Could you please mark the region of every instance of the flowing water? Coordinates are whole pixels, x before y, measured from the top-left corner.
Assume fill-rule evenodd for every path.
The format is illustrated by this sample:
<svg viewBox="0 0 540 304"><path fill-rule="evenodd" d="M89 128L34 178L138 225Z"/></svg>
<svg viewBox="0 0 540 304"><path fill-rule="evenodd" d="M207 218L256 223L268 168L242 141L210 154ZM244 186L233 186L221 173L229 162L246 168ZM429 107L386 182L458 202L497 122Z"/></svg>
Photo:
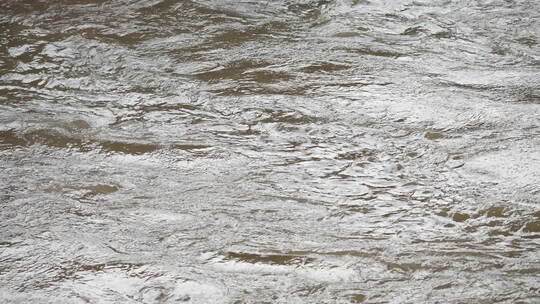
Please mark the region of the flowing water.
<svg viewBox="0 0 540 304"><path fill-rule="evenodd" d="M540 3L536 0L288 0L262 1L202 0L1 0L0 5L0 303L540 303Z"/></svg>

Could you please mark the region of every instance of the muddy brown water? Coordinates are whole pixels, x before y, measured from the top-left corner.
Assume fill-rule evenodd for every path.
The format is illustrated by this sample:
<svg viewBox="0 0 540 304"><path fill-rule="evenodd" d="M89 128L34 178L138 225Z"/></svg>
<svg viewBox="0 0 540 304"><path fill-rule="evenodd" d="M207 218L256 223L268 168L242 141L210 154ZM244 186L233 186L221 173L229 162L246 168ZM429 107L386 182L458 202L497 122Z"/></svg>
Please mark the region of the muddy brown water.
<svg viewBox="0 0 540 304"><path fill-rule="evenodd" d="M217 0L104 0L100 1L2 0L0 8L0 303L540 303L540 4L535 0L429 0L241 1Z"/></svg>

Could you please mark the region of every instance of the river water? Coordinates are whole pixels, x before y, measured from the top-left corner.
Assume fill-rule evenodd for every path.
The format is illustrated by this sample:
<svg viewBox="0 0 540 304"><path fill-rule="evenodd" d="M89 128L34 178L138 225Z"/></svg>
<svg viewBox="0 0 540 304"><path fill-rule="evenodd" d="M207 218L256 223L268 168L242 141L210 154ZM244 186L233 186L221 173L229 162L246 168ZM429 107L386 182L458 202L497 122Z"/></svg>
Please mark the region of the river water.
<svg viewBox="0 0 540 304"><path fill-rule="evenodd" d="M0 302L6 303L540 303L540 5L537 0L311 0L243 1L221 0L3 0L0 4Z"/></svg>

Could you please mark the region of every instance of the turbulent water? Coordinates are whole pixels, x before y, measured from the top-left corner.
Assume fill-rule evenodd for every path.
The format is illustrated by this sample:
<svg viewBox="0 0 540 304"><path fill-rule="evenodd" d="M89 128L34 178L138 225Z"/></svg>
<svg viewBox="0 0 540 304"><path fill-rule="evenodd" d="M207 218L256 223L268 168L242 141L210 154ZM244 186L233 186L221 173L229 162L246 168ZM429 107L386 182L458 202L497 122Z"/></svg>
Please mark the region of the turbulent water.
<svg viewBox="0 0 540 304"><path fill-rule="evenodd" d="M1 0L0 5L0 303L540 303L540 3L536 0L337 0L333 1L131 0Z"/></svg>

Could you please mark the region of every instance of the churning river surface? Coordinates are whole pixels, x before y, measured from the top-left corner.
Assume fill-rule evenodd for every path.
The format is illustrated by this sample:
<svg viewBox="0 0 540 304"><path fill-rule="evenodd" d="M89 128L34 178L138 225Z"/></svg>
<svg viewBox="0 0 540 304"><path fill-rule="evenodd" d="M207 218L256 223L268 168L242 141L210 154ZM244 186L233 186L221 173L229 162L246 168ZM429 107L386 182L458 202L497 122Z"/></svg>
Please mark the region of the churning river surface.
<svg viewBox="0 0 540 304"><path fill-rule="evenodd" d="M540 3L536 0L287 0L265 1L201 0L0 0L0 303L521 303L540 303Z"/></svg>

